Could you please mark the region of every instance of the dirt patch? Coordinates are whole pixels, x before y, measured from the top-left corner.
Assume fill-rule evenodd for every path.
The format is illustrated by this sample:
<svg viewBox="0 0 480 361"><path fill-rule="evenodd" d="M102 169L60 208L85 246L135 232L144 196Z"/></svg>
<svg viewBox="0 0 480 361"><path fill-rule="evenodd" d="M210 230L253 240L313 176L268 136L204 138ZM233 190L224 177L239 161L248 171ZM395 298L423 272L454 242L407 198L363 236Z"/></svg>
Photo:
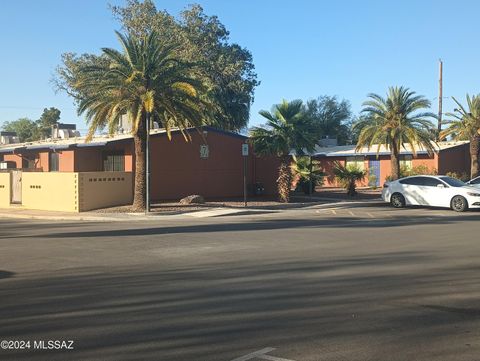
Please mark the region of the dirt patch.
<svg viewBox="0 0 480 361"><path fill-rule="evenodd" d="M212 208L219 208L224 207L245 209L243 198L229 198L227 199L209 199L203 204L181 204L177 202L168 201L154 202L151 207L151 211L155 213L172 214L191 212ZM294 194L291 198L291 202L287 204L279 202L274 197L259 197L247 199L247 209L276 209L299 208L310 205L313 203L328 203L328 201L316 199L315 197L302 197ZM99 213L134 213L131 206L121 206L117 207L113 207L92 211Z"/></svg>
<svg viewBox="0 0 480 361"><path fill-rule="evenodd" d="M380 199L381 190L363 189L357 189L358 194L353 197L349 197L344 189L340 188L317 188L315 194L311 196L307 196L302 193L292 193L290 203L286 204L280 202L273 197L252 197L247 200L247 209L265 209L269 210L282 209L300 208L309 206L313 204L320 204L338 201L339 200L369 200ZM182 204L172 201L159 201L153 203L151 207L151 212L155 213L170 214L175 214L198 211L210 208L219 208L224 207L245 209L243 198L228 198L226 199L207 199L204 204ZM135 213L131 206L121 206L117 207L113 207L92 211L99 213Z"/></svg>

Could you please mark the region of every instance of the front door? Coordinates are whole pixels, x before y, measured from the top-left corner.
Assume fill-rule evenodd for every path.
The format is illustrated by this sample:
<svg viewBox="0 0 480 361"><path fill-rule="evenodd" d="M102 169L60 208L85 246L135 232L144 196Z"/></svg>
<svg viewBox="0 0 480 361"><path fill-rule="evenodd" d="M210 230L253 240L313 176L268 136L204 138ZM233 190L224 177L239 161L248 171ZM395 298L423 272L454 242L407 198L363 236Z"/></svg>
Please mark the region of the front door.
<svg viewBox="0 0 480 361"><path fill-rule="evenodd" d="M373 159L369 160L369 186L372 187L379 187L380 185L380 160L374 159L375 160L371 160Z"/></svg>
<svg viewBox="0 0 480 361"><path fill-rule="evenodd" d="M20 170L12 170L11 173L11 203L20 204L22 203L22 171Z"/></svg>

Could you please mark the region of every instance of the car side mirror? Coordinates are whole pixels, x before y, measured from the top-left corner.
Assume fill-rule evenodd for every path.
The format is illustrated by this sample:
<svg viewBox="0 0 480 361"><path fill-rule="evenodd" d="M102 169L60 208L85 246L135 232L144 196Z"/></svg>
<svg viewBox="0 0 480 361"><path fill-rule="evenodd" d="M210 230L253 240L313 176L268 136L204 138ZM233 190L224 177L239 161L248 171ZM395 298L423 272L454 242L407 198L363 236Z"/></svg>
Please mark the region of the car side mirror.
<svg viewBox="0 0 480 361"><path fill-rule="evenodd" d="M445 188L445 185L441 184L437 184L437 186L435 187L440 188Z"/></svg>

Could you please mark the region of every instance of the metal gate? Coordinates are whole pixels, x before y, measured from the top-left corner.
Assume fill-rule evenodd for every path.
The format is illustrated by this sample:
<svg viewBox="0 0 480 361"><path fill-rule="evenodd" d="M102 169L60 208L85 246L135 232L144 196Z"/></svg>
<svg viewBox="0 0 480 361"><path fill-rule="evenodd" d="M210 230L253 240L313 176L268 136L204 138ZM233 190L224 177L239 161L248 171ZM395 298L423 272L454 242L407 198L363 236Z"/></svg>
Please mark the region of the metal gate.
<svg viewBox="0 0 480 361"><path fill-rule="evenodd" d="M21 204L22 202L22 171L20 170L12 170L11 173L11 203Z"/></svg>
<svg viewBox="0 0 480 361"><path fill-rule="evenodd" d="M369 160L369 186L372 187L379 187L380 185L380 160L374 159L376 160Z"/></svg>

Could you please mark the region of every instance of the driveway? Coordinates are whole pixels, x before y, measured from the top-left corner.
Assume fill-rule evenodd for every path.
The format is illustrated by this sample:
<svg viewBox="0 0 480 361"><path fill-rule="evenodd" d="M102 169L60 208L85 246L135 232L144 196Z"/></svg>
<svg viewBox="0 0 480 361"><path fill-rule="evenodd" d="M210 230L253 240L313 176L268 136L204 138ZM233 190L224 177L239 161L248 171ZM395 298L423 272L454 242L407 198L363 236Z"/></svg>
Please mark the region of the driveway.
<svg viewBox="0 0 480 361"><path fill-rule="evenodd" d="M0 220L0 340L32 341L30 350L0 350L1 360L170 360L203 361L291 360L296 361L353 360L476 360L480 354L480 276L479 211L460 214L448 210L426 209L392 209L387 206L332 208L315 208L275 213L229 217L174 219L170 221L121 223L63 222ZM33 350L33 341L73 341L73 350Z"/></svg>

